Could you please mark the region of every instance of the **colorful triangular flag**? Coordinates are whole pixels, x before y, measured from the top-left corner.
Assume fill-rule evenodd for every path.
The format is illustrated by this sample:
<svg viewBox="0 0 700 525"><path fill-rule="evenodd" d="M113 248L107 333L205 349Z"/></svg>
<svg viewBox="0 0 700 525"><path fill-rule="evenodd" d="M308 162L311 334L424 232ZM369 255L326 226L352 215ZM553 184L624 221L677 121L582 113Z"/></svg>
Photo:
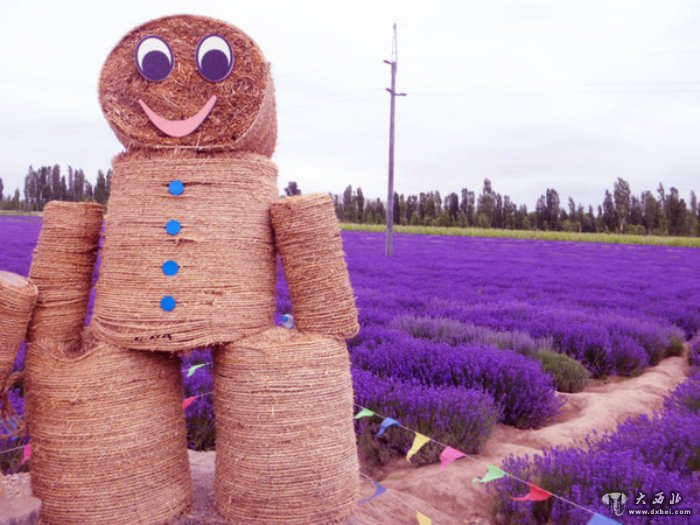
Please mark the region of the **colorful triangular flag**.
<svg viewBox="0 0 700 525"><path fill-rule="evenodd" d="M587 523L587 525L622 525L621 523L608 517L598 513L595 513L592 517Z"/></svg>
<svg viewBox="0 0 700 525"><path fill-rule="evenodd" d="M431 440L430 438L420 433L416 433L413 443L409 451L407 452L406 459L410 462L411 457L417 453L423 446Z"/></svg>
<svg viewBox="0 0 700 525"><path fill-rule="evenodd" d="M487 467L487 473L481 478L475 478L472 483L487 483L491 481L499 479L507 475L503 470L502 470L494 466L489 464Z"/></svg>
<svg viewBox="0 0 700 525"><path fill-rule="evenodd" d="M377 482L372 482L375 486L375 491L373 495L367 498L362 499L357 503L361 504L365 504L368 503L385 492L386 492L386 489Z"/></svg>
<svg viewBox="0 0 700 525"><path fill-rule="evenodd" d="M376 414L372 411L366 408L362 408L362 410L356 414L354 418L357 420L366 417L370 417L375 415Z"/></svg>
<svg viewBox="0 0 700 525"><path fill-rule="evenodd" d="M23 465L29 460L30 460L31 454L31 450L32 446L31 443L30 443L23 446L23 457L21 461L22 466Z"/></svg>
<svg viewBox="0 0 700 525"><path fill-rule="evenodd" d="M379 432L378 430L377 436L379 436L383 435L386 430L390 427L394 425L399 425L399 422L392 418L388 417L384 419L380 425Z"/></svg>
<svg viewBox="0 0 700 525"><path fill-rule="evenodd" d="M207 363L204 363L200 364L194 365L189 368L187 372L186 377L190 377L199 369L203 367L207 366Z"/></svg>
<svg viewBox="0 0 700 525"><path fill-rule="evenodd" d="M553 494L533 484L528 483L529 488L529 492L525 496L519 497L511 497L512 500L517 501L543 501L549 499Z"/></svg>
<svg viewBox="0 0 700 525"><path fill-rule="evenodd" d="M465 456L465 454L453 448L448 446L442 452L440 456L440 470L445 470L449 464L458 459Z"/></svg>
<svg viewBox="0 0 700 525"><path fill-rule="evenodd" d="M423 514L419 511L417 511L416 514L417 519L419 525L432 525L432 520Z"/></svg>
<svg viewBox="0 0 700 525"><path fill-rule="evenodd" d="M182 404L183 410L187 409L195 400L195 397L193 396L184 399Z"/></svg>

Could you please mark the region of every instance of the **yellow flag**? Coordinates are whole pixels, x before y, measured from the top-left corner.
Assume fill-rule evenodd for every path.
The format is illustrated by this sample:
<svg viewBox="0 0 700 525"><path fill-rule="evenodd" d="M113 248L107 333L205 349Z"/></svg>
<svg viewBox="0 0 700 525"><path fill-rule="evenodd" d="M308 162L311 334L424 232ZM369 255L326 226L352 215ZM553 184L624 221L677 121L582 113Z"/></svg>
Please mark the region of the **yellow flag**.
<svg viewBox="0 0 700 525"><path fill-rule="evenodd" d="M417 511L416 515L418 522L419 525L432 525L432 523L431 519L426 516L419 511Z"/></svg>
<svg viewBox="0 0 700 525"><path fill-rule="evenodd" d="M406 456L406 460L410 461L411 457L417 453L426 443L430 441L430 438L426 436L419 433L416 433L413 443L411 447Z"/></svg>

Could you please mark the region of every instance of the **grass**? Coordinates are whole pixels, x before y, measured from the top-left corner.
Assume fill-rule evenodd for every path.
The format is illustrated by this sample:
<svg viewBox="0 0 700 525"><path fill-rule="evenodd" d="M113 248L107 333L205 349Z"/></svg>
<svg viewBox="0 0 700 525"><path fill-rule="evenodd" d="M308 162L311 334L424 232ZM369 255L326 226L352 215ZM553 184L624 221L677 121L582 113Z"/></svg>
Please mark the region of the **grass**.
<svg viewBox="0 0 700 525"><path fill-rule="evenodd" d="M40 216L43 214L40 212L35 212L12 210L0 210L0 216Z"/></svg>
<svg viewBox="0 0 700 525"><path fill-rule="evenodd" d="M395 225L394 229L396 233L414 234L501 238L588 242L616 244L629 244L669 246L700 248L700 238L696 237L647 236L641 235L596 233L581 233L553 231L508 230L496 229L425 226L411 226ZM367 224L341 223L341 229L347 231L385 232L387 228L383 225Z"/></svg>

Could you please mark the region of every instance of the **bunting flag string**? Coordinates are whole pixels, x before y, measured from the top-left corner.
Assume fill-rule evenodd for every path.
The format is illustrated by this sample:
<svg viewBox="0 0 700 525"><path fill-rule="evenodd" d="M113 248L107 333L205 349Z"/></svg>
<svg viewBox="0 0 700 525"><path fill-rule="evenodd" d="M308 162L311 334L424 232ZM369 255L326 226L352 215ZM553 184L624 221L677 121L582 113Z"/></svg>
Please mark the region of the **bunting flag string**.
<svg viewBox="0 0 700 525"><path fill-rule="evenodd" d="M432 525L432 520L423 514L419 511L416 511L416 515L417 519L419 525Z"/></svg>
<svg viewBox="0 0 700 525"><path fill-rule="evenodd" d="M486 483L507 476L528 486L529 492L523 497L510 497L516 501L543 501L551 497L578 508L592 515L587 525L610 525L614 524L621 525L620 523L591 510L562 496L557 495L539 487L514 475L504 471L487 463L487 473L481 478L476 478L472 482ZM426 436L423 436L427 438L427 442L431 441L444 448L440 458L441 464L440 469L444 471L450 463L459 458L465 457L479 464L485 464L486 462ZM370 417L368 412L383 419L377 436L381 435L391 426L396 425L416 435L423 435L414 430L403 425L394 419L378 413L360 405L354 404L360 411L363 417ZM598 519L603 518L609 521L593 521ZM417 440L414 439L414 447ZM426 444L422 443L419 448Z"/></svg>
<svg viewBox="0 0 700 525"><path fill-rule="evenodd" d="M195 397L193 396L191 397L190 397L183 399L182 406L183 410L187 409L195 400Z"/></svg>

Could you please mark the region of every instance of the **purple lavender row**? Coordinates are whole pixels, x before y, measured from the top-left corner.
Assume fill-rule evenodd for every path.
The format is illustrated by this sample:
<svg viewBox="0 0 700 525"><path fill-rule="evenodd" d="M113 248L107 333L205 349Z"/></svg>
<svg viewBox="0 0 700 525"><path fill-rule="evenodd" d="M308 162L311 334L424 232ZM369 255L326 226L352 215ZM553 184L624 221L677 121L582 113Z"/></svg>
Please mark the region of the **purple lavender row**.
<svg viewBox="0 0 700 525"><path fill-rule="evenodd" d="M367 326L364 330L364 338L360 344L352 344L351 355L353 363L382 377L390 377L405 381L413 381L429 387L458 387L480 390L488 394L503 409L503 422L522 428L541 427L557 413L562 403L556 396L552 378L543 371L539 363L519 354L480 344L461 344L456 346L416 339L398 330Z"/></svg>
<svg viewBox="0 0 700 525"><path fill-rule="evenodd" d="M357 404L398 420L405 426L469 453L477 453L491 434L495 425L501 417L501 410L490 396L479 390L455 387L437 388L423 385L414 380L405 382L392 378L381 377L354 366L352 373ZM403 455L410 447L415 435L400 429L389 430L384 436L377 437L381 418L364 418L356 421L359 448L362 452L364 461L373 465L383 464L397 455ZM438 462L442 448L431 441L411 460L415 465Z"/></svg>

